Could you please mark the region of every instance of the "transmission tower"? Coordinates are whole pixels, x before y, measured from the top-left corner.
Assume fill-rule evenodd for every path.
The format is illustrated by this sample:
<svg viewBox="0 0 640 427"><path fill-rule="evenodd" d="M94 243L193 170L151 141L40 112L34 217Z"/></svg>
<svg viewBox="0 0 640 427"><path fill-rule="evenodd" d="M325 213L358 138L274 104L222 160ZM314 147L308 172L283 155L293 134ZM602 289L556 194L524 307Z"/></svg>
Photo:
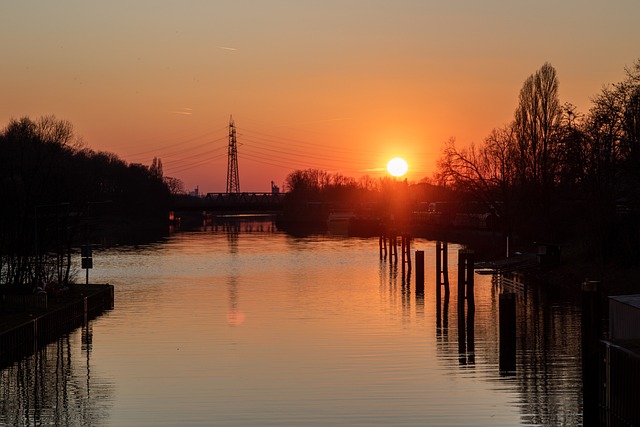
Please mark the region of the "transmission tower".
<svg viewBox="0 0 640 427"><path fill-rule="evenodd" d="M236 129L232 116L230 116L229 131L228 156L228 167L227 172L226 193L239 193L239 178L238 169L237 152Z"/></svg>

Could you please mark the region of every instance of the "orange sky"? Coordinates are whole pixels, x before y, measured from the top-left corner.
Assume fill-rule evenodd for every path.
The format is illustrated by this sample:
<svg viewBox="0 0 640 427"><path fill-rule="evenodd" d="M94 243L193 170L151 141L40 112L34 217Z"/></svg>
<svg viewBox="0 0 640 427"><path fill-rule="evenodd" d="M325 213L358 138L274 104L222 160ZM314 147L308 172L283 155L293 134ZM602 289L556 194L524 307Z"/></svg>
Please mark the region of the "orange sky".
<svg viewBox="0 0 640 427"><path fill-rule="evenodd" d="M606 84L624 79L624 68L638 59L640 2L636 0L536 2L498 0L434 1L427 0L221 1L132 1L86 2L0 2L0 38L3 48L0 57L0 125L4 127L11 118L52 114L72 122L78 134L95 150L112 152L129 162L151 164L153 157L161 157L166 175L182 179L189 190L198 185L202 192L225 191L227 127L231 114L238 128L240 191L268 191L272 180L279 186L292 170L311 167L352 176L378 176L390 157L404 156L410 164L409 180L416 181L431 175L444 142L454 136L460 145L481 141L493 129L511 121L522 82L548 60L559 74L561 102L572 102L582 113L588 110L591 98Z"/></svg>

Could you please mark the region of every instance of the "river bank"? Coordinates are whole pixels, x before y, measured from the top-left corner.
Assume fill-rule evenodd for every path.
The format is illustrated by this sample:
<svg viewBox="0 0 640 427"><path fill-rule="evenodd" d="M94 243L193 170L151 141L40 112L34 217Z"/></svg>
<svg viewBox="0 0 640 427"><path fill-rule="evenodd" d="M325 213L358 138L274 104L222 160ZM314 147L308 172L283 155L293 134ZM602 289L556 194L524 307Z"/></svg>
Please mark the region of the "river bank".
<svg viewBox="0 0 640 427"><path fill-rule="evenodd" d="M3 304L3 310L0 314L0 366L33 350L39 346L55 339L59 336L85 324L89 320L112 308L114 299L113 286L108 284L91 284L89 285L72 285L64 292L44 300L36 300L36 304L27 303L27 295L18 297L24 297L22 307L18 304L11 307L7 304ZM8 297L3 295L3 300Z"/></svg>

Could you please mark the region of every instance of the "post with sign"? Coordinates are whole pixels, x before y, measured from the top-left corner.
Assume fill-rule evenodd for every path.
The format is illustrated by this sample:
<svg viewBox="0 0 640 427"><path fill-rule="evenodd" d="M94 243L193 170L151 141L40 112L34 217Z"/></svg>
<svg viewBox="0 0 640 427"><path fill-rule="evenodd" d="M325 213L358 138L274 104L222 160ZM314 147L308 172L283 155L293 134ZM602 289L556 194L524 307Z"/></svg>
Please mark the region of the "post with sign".
<svg viewBox="0 0 640 427"><path fill-rule="evenodd" d="M89 285L89 269L93 268L92 255L92 249L90 244L86 244L81 247L81 260L82 268L86 270L86 284Z"/></svg>

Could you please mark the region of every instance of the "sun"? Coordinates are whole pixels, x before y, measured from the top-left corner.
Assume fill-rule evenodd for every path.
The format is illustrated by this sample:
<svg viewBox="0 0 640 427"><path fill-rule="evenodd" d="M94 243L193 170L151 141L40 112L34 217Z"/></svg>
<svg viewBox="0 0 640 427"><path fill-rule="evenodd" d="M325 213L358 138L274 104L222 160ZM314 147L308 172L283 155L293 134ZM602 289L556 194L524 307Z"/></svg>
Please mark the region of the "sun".
<svg viewBox="0 0 640 427"><path fill-rule="evenodd" d="M396 177L400 177L406 174L408 170L408 163L402 158L397 157L390 160L387 164L387 170L392 176Z"/></svg>

